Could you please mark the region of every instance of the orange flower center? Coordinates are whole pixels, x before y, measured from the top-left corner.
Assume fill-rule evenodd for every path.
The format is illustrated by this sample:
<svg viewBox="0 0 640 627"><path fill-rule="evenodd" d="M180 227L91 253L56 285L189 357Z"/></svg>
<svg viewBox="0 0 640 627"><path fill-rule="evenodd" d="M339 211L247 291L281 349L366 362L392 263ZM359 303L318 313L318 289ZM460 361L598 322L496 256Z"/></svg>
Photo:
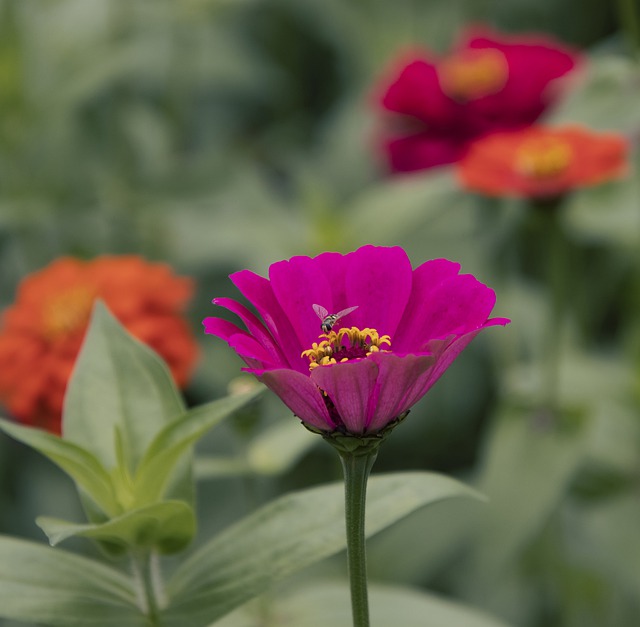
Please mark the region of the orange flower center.
<svg viewBox="0 0 640 627"><path fill-rule="evenodd" d="M385 345L390 349L391 345L390 337L386 335L380 336L375 329L367 328L361 330L356 327L342 328L337 332L331 330L327 333L321 334L318 338L324 338L321 342L312 344L312 348L302 352L301 356L308 358L310 362L309 369L313 371L315 367L344 362L365 357L375 352L383 350L380 346Z"/></svg>
<svg viewBox="0 0 640 627"><path fill-rule="evenodd" d="M95 297L94 291L87 286L75 286L53 297L44 307L44 333L48 339L53 340L70 335L76 332L83 330L88 322Z"/></svg>
<svg viewBox="0 0 640 627"><path fill-rule="evenodd" d="M441 86L444 92L453 99L464 102L499 92L505 86L508 76L508 65L504 56L499 50L490 49L466 49L448 56L439 63L437 70Z"/></svg>
<svg viewBox="0 0 640 627"><path fill-rule="evenodd" d="M539 180L552 178L566 171L573 159L573 152L571 146L566 142L555 137L542 136L528 139L523 142L516 153L515 167L518 172L528 178Z"/></svg>

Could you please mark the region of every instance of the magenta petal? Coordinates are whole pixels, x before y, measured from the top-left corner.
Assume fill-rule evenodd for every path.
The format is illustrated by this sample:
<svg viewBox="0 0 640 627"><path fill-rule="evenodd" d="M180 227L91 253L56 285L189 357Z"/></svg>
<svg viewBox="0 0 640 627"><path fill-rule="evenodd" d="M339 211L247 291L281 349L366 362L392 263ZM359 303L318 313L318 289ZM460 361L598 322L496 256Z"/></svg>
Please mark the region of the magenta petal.
<svg viewBox="0 0 640 627"><path fill-rule="evenodd" d="M314 258L314 262L317 267L322 273L330 285L332 298L331 306L333 307L333 314L350 306L347 300L345 281L345 265L348 261L349 255L343 255L339 253L331 252L325 252ZM318 301L314 301L323 306L329 309L327 305Z"/></svg>
<svg viewBox="0 0 640 627"><path fill-rule="evenodd" d="M487 321L476 329L469 332L456 338L452 337L445 341L435 340L429 344L433 348L438 347L434 352L436 363L430 374L425 388L421 391L415 402L430 389L457 357L483 329L493 326L509 324L510 320L505 318L494 318Z"/></svg>
<svg viewBox="0 0 640 627"><path fill-rule="evenodd" d="M223 319L210 317L203 320L203 324L205 327L205 333L217 336L227 342L230 347L234 349L239 356L252 368L263 368L268 365L273 361L273 356L266 352L260 344L245 331L240 329L234 324Z"/></svg>
<svg viewBox="0 0 640 627"><path fill-rule="evenodd" d="M484 327L481 327L463 335L448 343L440 354L436 356L436 363L430 374L428 379L425 383L424 388L420 390L415 402L428 391L450 366L461 352L462 352Z"/></svg>
<svg viewBox="0 0 640 627"><path fill-rule="evenodd" d="M358 305L358 309L352 314L350 320L361 329L367 327L376 329L380 335L388 334L393 338L411 292L412 278L412 268L406 252L400 247L384 247L364 246L348 256L346 283L349 306Z"/></svg>
<svg viewBox="0 0 640 627"><path fill-rule="evenodd" d="M378 371L377 364L368 358L357 361L317 367L311 373L311 378L318 387L325 391L335 406L347 430L355 434L361 434L365 432L371 413L375 406L375 390Z"/></svg>
<svg viewBox="0 0 640 627"><path fill-rule="evenodd" d="M410 408L422 396L425 383L430 377L435 358L431 355L412 355L398 356L391 353L378 353L370 356L379 366L377 400L372 417L367 427L367 431L377 432Z"/></svg>
<svg viewBox="0 0 640 627"><path fill-rule="evenodd" d="M470 48L492 48L498 50L504 54L509 66L509 80L499 95L501 106L508 118L517 114L519 123L532 123L549 104L551 94L547 92L547 87L555 80L569 73L577 64L579 56L553 42L540 38L512 38L512 41L501 41L488 37L475 37L468 42Z"/></svg>
<svg viewBox="0 0 640 627"><path fill-rule="evenodd" d="M405 342L411 341L418 351L431 339L446 337L451 334L460 335L477 328L484 324L495 303L495 293L471 275L460 275L445 279L430 293L430 299L424 306L413 326L411 338L405 338Z"/></svg>
<svg viewBox="0 0 640 627"><path fill-rule="evenodd" d="M435 65L423 59L416 59L409 61L406 57L398 63L399 70L396 70L396 77L389 85L386 92L382 98L382 106L387 110L414 117L430 125L439 126L450 124L456 111L455 105L443 92L440 85Z"/></svg>
<svg viewBox="0 0 640 627"><path fill-rule="evenodd" d="M331 313L335 313L332 293L329 281L325 276L321 269L312 258L301 256L296 256L287 261L283 261L273 264L269 270L269 274L274 293L293 328L301 345L308 348L321 332L320 326L321 322L311 306L316 303L324 307Z"/></svg>
<svg viewBox="0 0 640 627"><path fill-rule="evenodd" d="M415 339L424 336L422 330L425 324L425 318L428 314L428 305L432 300L432 293L444 280L458 275L461 265L444 259L435 259L422 264L413 271L412 282L412 291L397 332L392 338L393 351L401 353L415 351L420 345Z"/></svg>
<svg viewBox="0 0 640 627"><path fill-rule="evenodd" d="M262 345L254 338L246 334L236 334L228 339L229 346L233 348L240 356L246 360L252 360L251 364L259 368L274 367L277 365L274 361L274 355L266 351Z"/></svg>
<svg viewBox="0 0 640 627"><path fill-rule="evenodd" d="M282 400L289 409L304 422L324 431L332 431L336 426L330 417L321 392L309 376L287 369L266 370L253 373Z"/></svg>
<svg viewBox="0 0 640 627"><path fill-rule="evenodd" d="M272 286L268 280L248 270L244 270L230 275L231 280L245 297L254 305L281 349L290 366L300 372L306 372L309 364L301 358L300 354L307 346L303 348L297 339L290 322L287 318L273 292Z"/></svg>
<svg viewBox="0 0 640 627"><path fill-rule="evenodd" d="M205 329L205 334L215 335L228 343L229 338L237 334L243 334L248 335L246 331L244 331L234 324L226 320L213 317L208 317L203 320L203 325Z"/></svg>
<svg viewBox="0 0 640 627"><path fill-rule="evenodd" d="M384 148L392 171L397 172L410 172L454 163L460 160L467 149L468 137L459 137L452 133L445 135L437 135L428 131L390 138L386 140Z"/></svg>
<svg viewBox="0 0 640 627"><path fill-rule="evenodd" d="M288 364L272 337L267 331L264 326L254 314L241 304L229 298L220 297L213 300L214 304L221 306L234 313L240 317L251 334L267 352L271 354L270 361L282 367Z"/></svg>

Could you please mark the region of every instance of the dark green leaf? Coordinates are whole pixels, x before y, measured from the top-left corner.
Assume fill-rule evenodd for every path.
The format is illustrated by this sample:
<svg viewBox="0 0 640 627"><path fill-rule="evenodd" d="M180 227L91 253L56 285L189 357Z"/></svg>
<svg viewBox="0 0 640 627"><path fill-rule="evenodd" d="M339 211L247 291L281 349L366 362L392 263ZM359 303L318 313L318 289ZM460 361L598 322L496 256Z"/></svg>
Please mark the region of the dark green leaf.
<svg viewBox="0 0 640 627"><path fill-rule="evenodd" d="M267 428L250 442L244 456L233 457L209 456L200 456L195 459L195 472L197 477L202 479L247 474L279 475L290 469L309 449L317 444L321 439L304 428L297 421L289 417Z"/></svg>
<svg viewBox="0 0 640 627"><path fill-rule="evenodd" d="M484 587L491 587L494 579L511 560L515 559L543 526L566 492L585 454L586 446L585 430L580 428L565 429L551 417L543 413L519 412L514 410L499 420L490 439L477 485L489 498L491 505L485 509L478 528L474 561L476 581Z"/></svg>
<svg viewBox="0 0 640 627"><path fill-rule="evenodd" d="M0 536L0 617L59 627L143 627L147 624L137 607L131 579L124 575L95 561L31 542Z"/></svg>

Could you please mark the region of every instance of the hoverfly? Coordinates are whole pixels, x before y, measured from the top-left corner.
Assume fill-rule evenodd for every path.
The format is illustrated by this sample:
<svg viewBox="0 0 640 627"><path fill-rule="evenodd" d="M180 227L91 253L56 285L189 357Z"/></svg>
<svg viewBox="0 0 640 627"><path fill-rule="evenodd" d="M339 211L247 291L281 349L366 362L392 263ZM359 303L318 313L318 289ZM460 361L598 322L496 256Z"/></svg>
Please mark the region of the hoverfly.
<svg viewBox="0 0 640 627"><path fill-rule="evenodd" d="M357 309L359 306L355 306L344 309L335 314L329 314L326 308L317 304L312 305L314 311L321 321L321 330L325 333L329 333L337 322L343 317Z"/></svg>

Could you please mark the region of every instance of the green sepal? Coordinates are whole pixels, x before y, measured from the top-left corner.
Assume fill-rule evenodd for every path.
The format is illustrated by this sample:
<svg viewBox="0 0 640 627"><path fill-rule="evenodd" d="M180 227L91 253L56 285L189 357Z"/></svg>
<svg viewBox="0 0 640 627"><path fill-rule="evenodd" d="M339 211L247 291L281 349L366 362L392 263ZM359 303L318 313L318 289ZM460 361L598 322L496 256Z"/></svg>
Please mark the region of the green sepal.
<svg viewBox="0 0 640 627"><path fill-rule="evenodd" d="M315 433L319 434L342 455L344 454L357 456L370 454L377 450L382 443L389 435L397 425L401 423L410 412L406 411L395 419L388 423L384 428L377 432L364 435L354 434L340 430L329 432L322 431L303 423L306 428Z"/></svg>

